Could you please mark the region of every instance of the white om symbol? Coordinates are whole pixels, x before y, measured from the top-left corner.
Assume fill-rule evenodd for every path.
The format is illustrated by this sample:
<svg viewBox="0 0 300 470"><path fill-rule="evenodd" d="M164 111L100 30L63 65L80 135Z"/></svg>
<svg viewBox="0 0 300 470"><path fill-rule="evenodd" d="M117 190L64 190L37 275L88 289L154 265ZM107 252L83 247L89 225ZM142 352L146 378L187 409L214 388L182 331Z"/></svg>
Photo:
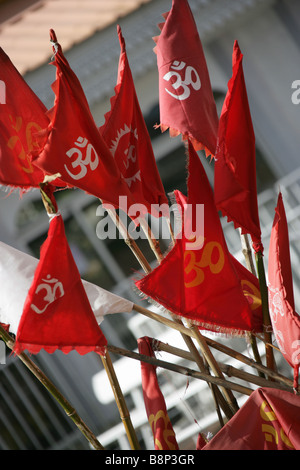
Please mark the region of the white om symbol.
<svg viewBox="0 0 300 470"><path fill-rule="evenodd" d="M42 279L44 282L37 287L35 294L38 294L41 290L45 290L46 294L43 299L46 303L45 302L44 308L39 308L35 305L31 303L31 308L38 314L44 313L48 306L58 298L62 297L64 295L64 291L62 283L58 281L58 279L53 278L48 274L46 279Z"/></svg>
<svg viewBox="0 0 300 470"><path fill-rule="evenodd" d="M201 87L201 82L198 74L196 70L191 66L186 66L185 62L174 61L171 67L174 71L170 71L163 76L164 80L168 81L174 76L177 80L171 85L176 91L180 87L182 87L183 91L181 94L174 94L166 88L164 89L173 97L179 100L183 100L187 99L190 95L190 84L197 92ZM184 80L182 80L180 75L177 71L185 69L185 73Z"/></svg>
<svg viewBox="0 0 300 470"><path fill-rule="evenodd" d="M297 350L292 354L292 360L293 364L299 364L300 362L300 340L295 340L294 342L293 340L292 347L292 348ZM298 349L296 349L297 347L298 345Z"/></svg>
<svg viewBox="0 0 300 470"><path fill-rule="evenodd" d="M127 171L128 167L129 169L130 161L135 164L136 160L136 150L135 145L130 145L129 148L124 151L124 155L125 154L127 158L127 162L124 161L124 165Z"/></svg>
<svg viewBox="0 0 300 470"><path fill-rule="evenodd" d="M77 154L77 158L71 163L73 169L79 169L79 172L73 173L70 171L66 164L64 166L69 175L74 179L78 180L82 178L86 175L88 165L92 171L96 169L99 162L99 158L93 146L89 143L87 139L82 137L78 137L75 145L80 148L74 147L67 151L66 154L70 159L74 153ZM83 158L81 147L82 149L86 148L85 158Z"/></svg>

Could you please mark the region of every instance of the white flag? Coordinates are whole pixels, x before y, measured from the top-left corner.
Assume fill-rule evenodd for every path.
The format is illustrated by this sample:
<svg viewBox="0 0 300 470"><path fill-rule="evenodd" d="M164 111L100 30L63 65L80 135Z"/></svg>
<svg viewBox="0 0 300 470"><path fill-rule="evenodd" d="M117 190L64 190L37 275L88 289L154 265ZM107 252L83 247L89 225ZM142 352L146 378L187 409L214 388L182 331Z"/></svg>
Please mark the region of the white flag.
<svg viewBox="0 0 300 470"><path fill-rule="evenodd" d="M6 324L10 325L9 329L10 333L16 334L23 309L24 303L33 280L35 271L38 264L39 260L10 246L0 242L0 323ZM102 321L106 314L126 312L131 312L133 308L133 303L89 282L82 280L86 292L92 309L99 325Z"/></svg>

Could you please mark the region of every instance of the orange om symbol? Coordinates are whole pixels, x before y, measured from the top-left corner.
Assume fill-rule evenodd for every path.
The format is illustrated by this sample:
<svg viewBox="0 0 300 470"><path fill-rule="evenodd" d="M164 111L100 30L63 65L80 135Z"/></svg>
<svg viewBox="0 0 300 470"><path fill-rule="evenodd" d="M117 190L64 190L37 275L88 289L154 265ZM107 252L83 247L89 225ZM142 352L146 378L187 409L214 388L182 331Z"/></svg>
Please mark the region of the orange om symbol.
<svg viewBox="0 0 300 470"><path fill-rule="evenodd" d="M263 420L267 422L272 422L277 420L277 418L274 411L271 407L267 402L268 401L263 401L260 410L260 415ZM268 442L272 442L273 438L277 446L279 442L279 438L278 433L274 427L270 424L262 424L262 431L265 435L265 440ZM286 446L290 448L295 448L291 442L286 435L283 429L280 427L280 437L282 441ZM268 406L272 411L265 411Z"/></svg>
<svg viewBox="0 0 300 470"><path fill-rule="evenodd" d="M184 254L184 261L187 262L185 269L185 274L188 275L192 272L194 273L193 279L189 282L185 282L185 287L189 288L198 286L204 281L205 277L205 273L203 268L208 268L212 274L217 274L221 272L224 266L225 260L224 252L220 243L214 241L210 241L205 244L200 256L199 260L196 259L196 252L188 250ZM217 253L217 257L213 262L213 252Z"/></svg>
<svg viewBox="0 0 300 470"><path fill-rule="evenodd" d="M170 422L169 416L162 410L160 410L155 414L157 415L151 414L149 417L149 423L152 429L153 435L155 438L155 445L159 450L163 450L164 448L162 444L157 437L155 437L157 429L157 422L161 417L164 423L163 436L164 440L170 450L176 450L176 446L172 442L168 441L169 437L175 437L175 435L173 429L168 429L168 426Z"/></svg>
<svg viewBox="0 0 300 470"><path fill-rule="evenodd" d="M12 128L16 131L17 135L10 137L6 145L11 149L19 152L17 156L21 161L20 167L24 172L29 173L33 173L33 168L28 156L28 154L34 149L35 145L33 141L33 136L34 132L41 130L40 126L34 122L30 122L26 124L25 132L26 148L25 150L24 145L24 136L20 137L19 135L22 130L23 126L23 121L21 117L16 117L14 124L13 122L13 117L9 116L12 123Z"/></svg>
<svg viewBox="0 0 300 470"><path fill-rule="evenodd" d="M242 280L241 283L243 291L244 296L246 297L249 303L251 310L256 310L260 305L261 307L261 295L259 289L256 288L251 282L246 280Z"/></svg>

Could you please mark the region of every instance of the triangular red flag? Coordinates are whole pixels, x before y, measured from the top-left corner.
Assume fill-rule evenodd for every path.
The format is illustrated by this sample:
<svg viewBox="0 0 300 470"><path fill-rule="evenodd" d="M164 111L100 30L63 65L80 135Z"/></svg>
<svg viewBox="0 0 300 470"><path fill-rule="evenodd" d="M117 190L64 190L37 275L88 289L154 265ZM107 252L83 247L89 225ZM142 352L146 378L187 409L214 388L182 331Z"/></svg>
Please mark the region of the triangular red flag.
<svg viewBox="0 0 300 470"><path fill-rule="evenodd" d="M218 139L215 160L215 175L214 190L216 206L229 221L233 221L235 228L240 227L243 234L251 234L254 250L263 252L263 247L261 241L261 233L257 202L255 138L248 100L242 64L243 57L236 40L233 47L232 64L232 76L228 83L228 91L223 106L219 123Z"/></svg>
<svg viewBox="0 0 300 470"><path fill-rule="evenodd" d="M79 81L63 54L61 47L57 42L55 34L51 29L51 38L54 44L55 51L54 64L56 68L56 80L52 86L55 94L55 100L53 108L49 111L50 125L40 133L40 146L33 156L33 162L48 174L59 173L64 181L85 191L118 208L124 202L125 210L135 202L132 198L127 185L93 119L85 94ZM125 197L120 200L120 195Z"/></svg>
<svg viewBox="0 0 300 470"><path fill-rule="evenodd" d="M205 57L195 21L187 0L173 0L171 10L164 16L165 22L159 25L161 32L159 36L153 38L156 43L154 50L157 55L159 81L160 128L163 132L169 128L171 137L182 134L182 138L191 140L196 150L205 149L206 155L215 155L218 125L218 117Z"/></svg>
<svg viewBox="0 0 300 470"><path fill-rule="evenodd" d="M246 331L262 331L262 318L253 314L242 287L241 280L235 268L228 250L217 211L214 204L212 190L200 160L193 147L189 143L189 154L188 203L194 209L202 203L204 210L204 227L196 227L196 233L192 240L190 227L185 231L186 222L183 223L183 230L176 239L175 245L158 266L149 274L135 283L140 291L175 314L187 318L201 329L234 334L242 334Z"/></svg>
<svg viewBox="0 0 300 470"><path fill-rule="evenodd" d="M0 85L2 83L0 101L0 184L14 189L18 189L22 192L26 191L32 188L38 188L40 183L44 181L44 172L33 165L30 159L30 153L36 148L35 134L43 128L48 127L49 121L46 115L47 109L25 81L13 64L5 52L0 47ZM61 186L58 180L54 182Z"/></svg>
<svg viewBox="0 0 300 470"><path fill-rule="evenodd" d="M155 366L146 362L141 361L141 373L143 394L146 411L149 423L153 434L155 450L179 450L174 430L168 414L164 397L159 386ZM143 337L138 339L138 349L140 354L151 357L155 357L151 343L152 339L148 337Z"/></svg>
<svg viewBox="0 0 300 470"><path fill-rule="evenodd" d="M152 216L169 215L168 202L157 167L150 138L138 100L129 63L127 55L125 41L119 25L118 27L118 35L121 48L119 63L117 84L115 88L115 94L111 99L111 109L105 116L105 123L99 130L111 152L121 172L136 203L145 205ZM154 206L162 206L161 211Z"/></svg>
<svg viewBox="0 0 300 470"><path fill-rule="evenodd" d="M80 354L85 354L94 351L102 355L105 354L107 341L101 330L93 313L65 235L64 225L61 215L58 213L51 219L47 238L41 248L40 260L34 274L34 278L25 301L23 311L17 331L14 351L17 355L25 349L35 355L42 349L52 354L55 350L61 350L65 353L75 350Z"/></svg>
<svg viewBox="0 0 300 470"><path fill-rule="evenodd" d="M252 312L254 322L255 322L257 330L261 330L262 326L262 306L259 281L258 278L255 276L247 269L230 253L229 254L230 260L240 280L242 290L244 295L247 299ZM178 204L181 215L181 221L184 221L184 231L186 236L190 239L193 233L193 228L190 223L191 219L188 207L188 202L187 197L177 190L175 190L171 196L176 202ZM193 204L196 204L195 200Z"/></svg>
<svg viewBox="0 0 300 470"><path fill-rule="evenodd" d="M244 404L237 412L222 428L201 450L203 451L226 450L265 450L274 451L281 450L285 451L292 450L300 450L300 397L288 391L271 388L259 388L253 392Z"/></svg>
<svg viewBox="0 0 300 470"><path fill-rule="evenodd" d="M281 352L287 361L294 370L294 388L298 389L298 382L300 355L300 316L295 310L292 274L290 255L288 227L283 201L281 192L279 193L275 213L270 239L268 269L268 282L269 304L270 317L274 333Z"/></svg>

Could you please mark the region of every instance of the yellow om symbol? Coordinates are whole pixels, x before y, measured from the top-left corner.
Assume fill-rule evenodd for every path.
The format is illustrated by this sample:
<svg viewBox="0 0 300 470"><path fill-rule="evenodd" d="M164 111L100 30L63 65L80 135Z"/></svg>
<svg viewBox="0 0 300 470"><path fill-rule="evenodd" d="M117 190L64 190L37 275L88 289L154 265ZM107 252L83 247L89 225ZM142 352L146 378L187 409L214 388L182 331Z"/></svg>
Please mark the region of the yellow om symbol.
<svg viewBox="0 0 300 470"><path fill-rule="evenodd" d="M219 243L214 241L211 241L206 243L201 251L200 259L196 261L196 252L189 250L184 252L184 262L187 263L185 269L185 274L188 275L193 272L195 277L189 282L185 282L185 287L189 288L198 286L203 282L205 278L205 274L203 268L208 268L212 274L217 274L221 272L224 266L225 260L224 252L222 247ZM215 261L212 260L214 250L217 254L217 257Z"/></svg>
<svg viewBox="0 0 300 470"><path fill-rule="evenodd" d="M175 438L174 432L172 429L168 429L168 425L170 422L169 416L162 410L160 410L155 414L157 415L151 414L149 417L149 423L152 429L153 435L155 437L157 426L157 421L161 418L163 419L164 425L163 434L163 438L165 442L170 450L176 450L176 446L172 442L168 441L169 437L173 437ZM159 450L163 450L163 446L159 439L156 436L155 441L155 445Z"/></svg>
<svg viewBox="0 0 300 470"><path fill-rule="evenodd" d="M274 410L272 410L271 406L264 400L260 408L260 413L261 417L264 421L268 421L272 422L277 420ZM280 438L279 437L277 431L271 424L262 424L262 430L265 435L265 440L268 442L272 442L273 438L277 446ZM283 429L281 427L280 432L280 437L283 443L288 447L294 449L293 445L286 435ZM264 411L268 405L272 411Z"/></svg>
<svg viewBox="0 0 300 470"><path fill-rule="evenodd" d="M241 283L243 291L243 293L247 299L249 303L251 310L256 310L261 304L261 295L259 289L256 288L251 282L246 280L242 280Z"/></svg>
<svg viewBox="0 0 300 470"><path fill-rule="evenodd" d="M28 156L28 153L34 149L35 145L33 141L33 133L42 130L40 126L34 122L27 123L25 130L25 135L26 145L27 149L24 148L24 138L20 138L19 134L22 129L23 125L23 121L21 117L16 117L14 124L13 122L13 117L9 116L12 123L12 128L16 131L17 135L10 137L6 145L11 149L19 152L17 156L21 161L23 163L19 165L22 170L27 173L33 173L33 168Z"/></svg>

